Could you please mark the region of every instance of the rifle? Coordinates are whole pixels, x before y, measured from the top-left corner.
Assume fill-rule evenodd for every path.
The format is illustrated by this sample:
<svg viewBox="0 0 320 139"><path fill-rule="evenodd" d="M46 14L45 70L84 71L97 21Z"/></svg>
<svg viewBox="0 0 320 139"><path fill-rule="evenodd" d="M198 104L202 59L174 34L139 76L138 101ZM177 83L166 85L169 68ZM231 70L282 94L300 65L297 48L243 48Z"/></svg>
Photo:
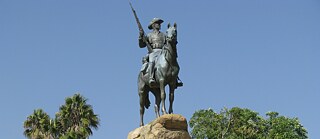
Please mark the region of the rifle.
<svg viewBox="0 0 320 139"><path fill-rule="evenodd" d="M135 18L137 24L139 29L139 31L143 32L144 35L145 33L141 24L137 16L136 12L133 7L130 1L129 4L131 8ZM149 53L153 52L152 51L152 48L149 42L147 41L146 36L143 36L142 38L144 42L145 42Z"/></svg>

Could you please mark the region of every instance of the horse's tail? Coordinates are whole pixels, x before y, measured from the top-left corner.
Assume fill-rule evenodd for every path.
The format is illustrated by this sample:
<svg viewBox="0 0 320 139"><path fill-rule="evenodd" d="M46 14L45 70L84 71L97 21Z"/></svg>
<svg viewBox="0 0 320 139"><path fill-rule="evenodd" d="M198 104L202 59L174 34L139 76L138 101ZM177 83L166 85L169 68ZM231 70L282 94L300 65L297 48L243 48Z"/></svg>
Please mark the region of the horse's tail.
<svg viewBox="0 0 320 139"><path fill-rule="evenodd" d="M147 93L146 96L145 100L145 104L144 104L146 109L148 109L149 108L151 103L150 102L149 97L149 93Z"/></svg>

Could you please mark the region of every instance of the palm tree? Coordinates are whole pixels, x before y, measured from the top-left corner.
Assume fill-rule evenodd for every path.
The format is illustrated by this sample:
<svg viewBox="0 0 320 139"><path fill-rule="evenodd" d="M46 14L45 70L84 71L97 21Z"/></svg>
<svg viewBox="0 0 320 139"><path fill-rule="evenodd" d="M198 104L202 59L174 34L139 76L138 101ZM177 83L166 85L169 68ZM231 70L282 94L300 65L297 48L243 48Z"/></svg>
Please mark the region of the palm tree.
<svg viewBox="0 0 320 139"><path fill-rule="evenodd" d="M93 134L91 128L97 129L99 124L99 119L97 115L93 112L92 106L86 103L87 99L83 97L79 94L75 94L74 96L66 98L65 103L66 104L61 106L59 111L56 115L57 125L60 135L60 136L64 136L72 134L72 136L77 135L75 136L79 136L82 138L87 138L91 135Z"/></svg>
<svg viewBox="0 0 320 139"><path fill-rule="evenodd" d="M48 114L46 113L41 109L36 109L31 115L27 117L27 119L24 123L24 127L25 129L24 134L27 138L32 139L50 139L52 138L51 133L51 123L52 123Z"/></svg>

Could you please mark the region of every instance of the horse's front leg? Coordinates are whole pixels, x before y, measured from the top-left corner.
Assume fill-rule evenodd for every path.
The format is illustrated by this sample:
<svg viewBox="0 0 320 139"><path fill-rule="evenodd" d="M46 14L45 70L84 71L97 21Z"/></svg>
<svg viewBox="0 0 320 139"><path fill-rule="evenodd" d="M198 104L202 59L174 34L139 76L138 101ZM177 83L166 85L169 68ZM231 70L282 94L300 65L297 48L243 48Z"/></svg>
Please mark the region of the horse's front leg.
<svg viewBox="0 0 320 139"><path fill-rule="evenodd" d="M173 112L173 105L174 97L175 85L171 85L169 86L170 90L169 99L170 103L169 110L169 114L172 114Z"/></svg>
<svg viewBox="0 0 320 139"><path fill-rule="evenodd" d="M163 114L167 114L165 104L166 95L165 90L165 84L163 79L159 80L160 87L160 90L161 94L160 92L161 98L162 108L162 112Z"/></svg>
<svg viewBox="0 0 320 139"><path fill-rule="evenodd" d="M160 117L160 112L159 114L161 100L160 91L160 89L154 89L153 93L155 97L155 107L154 105L155 109L155 113L157 118Z"/></svg>

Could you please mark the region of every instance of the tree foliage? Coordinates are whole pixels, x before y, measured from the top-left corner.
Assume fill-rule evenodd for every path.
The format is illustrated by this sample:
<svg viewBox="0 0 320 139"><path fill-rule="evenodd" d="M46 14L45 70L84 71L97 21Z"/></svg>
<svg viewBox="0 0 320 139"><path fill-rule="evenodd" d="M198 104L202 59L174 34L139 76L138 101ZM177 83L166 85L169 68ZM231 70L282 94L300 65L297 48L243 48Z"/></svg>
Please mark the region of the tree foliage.
<svg viewBox="0 0 320 139"><path fill-rule="evenodd" d="M267 118L264 118L257 113L251 110L235 107L230 110L226 108L222 109L219 114L215 112L211 109L203 110L196 111L193 115L190 121L190 126L192 129L191 134L193 138L200 139L307 139L307 133L306 129L302 126L297 118L290 118L283 116L279 116L278 112L270 112L266 114Z"/></svg>
<svg viewBox="0 0 320 139"><path fill-rule="evenodd" d="M25 136L30 139L50 139L51 137L51 133L50 135L51 129L51 121L49 115L46 113L41 109L36 109L31 115L27 117L27 119L24 123L24 129L25 127L24 134Z"/></svg>
<svg viewBox="0 0 320 139"><path fill-rule="evenodd" d="M70 132L73 135L81 136L83 137L87 137L93 134L91 128L97 129L99 124L99 120L97 115L93 112L92 106L86 103L88 99L86 99L79 94L75 94L73 97L67 98L66 97L65 104L60 107L60 111L56 114L56 118L59 126L59 130L62 135L67 134Z"/></svg>
<svg viewBox="0 0 320 139"><path fill-rule="evenodd" d="M25 129L24 134L27 138L32 139L85 139L92 135L93 133L91 128L98 129L99 123L99 118L94 112L91 105L87 104L87 99L79 94L76 94L73 96L65 99L65 104L60 107L59 112L57 112L55 119L50 119L49 115L41 109L34 110L34 113L28 117L24 124Z"/></svg>

